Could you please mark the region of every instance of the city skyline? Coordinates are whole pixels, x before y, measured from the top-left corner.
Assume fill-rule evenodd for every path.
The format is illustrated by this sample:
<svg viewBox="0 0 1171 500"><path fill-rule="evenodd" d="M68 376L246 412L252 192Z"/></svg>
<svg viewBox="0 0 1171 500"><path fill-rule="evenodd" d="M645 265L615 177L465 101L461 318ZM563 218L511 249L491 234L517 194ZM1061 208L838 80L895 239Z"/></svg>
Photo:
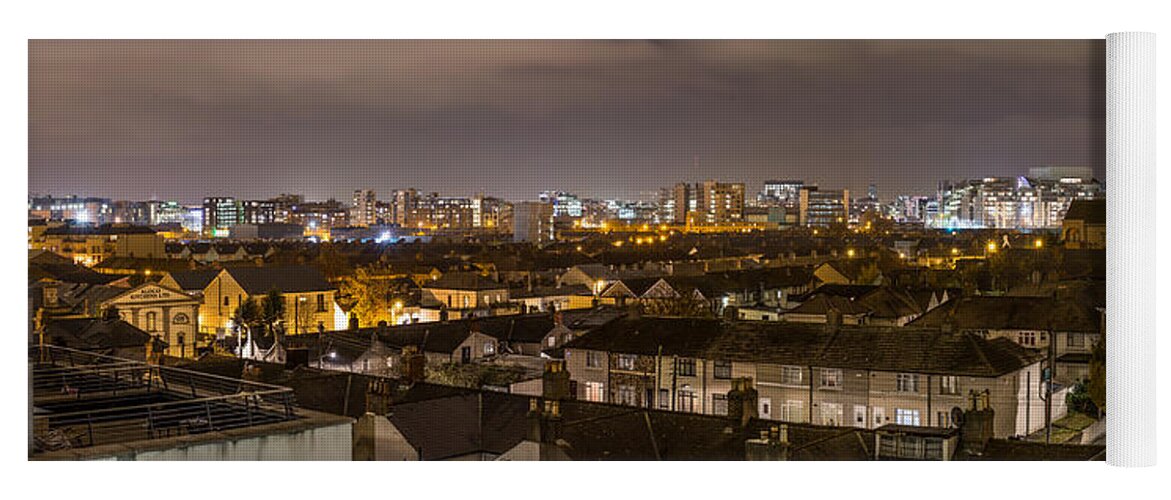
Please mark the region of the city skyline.
<svg viewBox="0 0 1171 500"><path fill-rule="evenodd" d="M1019 175L1038 165L1084 165L1104 179L1102 41L620 41L30 41L29 191L35 193L194 202L219 194L258 200L281 192L304 193L307 199L347 199L354 189L372 189L380 194L407 187L461 197L482 193L511 200L533 199L541 191L558 188L588 198L640 199L679 180L713 179L758 186L770 178L790 178L860 193L878 183L884 200L895 194L931 193L940 180Z"/></svg>

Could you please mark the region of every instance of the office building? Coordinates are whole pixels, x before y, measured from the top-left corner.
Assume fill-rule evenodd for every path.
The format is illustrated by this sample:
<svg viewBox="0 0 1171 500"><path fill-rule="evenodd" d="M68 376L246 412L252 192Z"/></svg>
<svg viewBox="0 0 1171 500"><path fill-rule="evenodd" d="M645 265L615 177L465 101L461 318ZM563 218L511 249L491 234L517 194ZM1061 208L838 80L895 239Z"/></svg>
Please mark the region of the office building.
<svg viewBox="0 0 1171 500"><path fill-rule="evenodd" d="M836 225L843 225L848 222L850 201L849 200L849 190L821 190L816 186L804 186L799 193L799 224L803 226L827 228Z"/></svg>

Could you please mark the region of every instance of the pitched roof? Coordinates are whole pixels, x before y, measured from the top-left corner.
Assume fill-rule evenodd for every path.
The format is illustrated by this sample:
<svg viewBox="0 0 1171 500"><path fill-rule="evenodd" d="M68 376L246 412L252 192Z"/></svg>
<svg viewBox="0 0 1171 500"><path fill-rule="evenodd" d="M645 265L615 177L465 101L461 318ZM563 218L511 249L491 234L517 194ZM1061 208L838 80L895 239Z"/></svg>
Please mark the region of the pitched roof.
<svg viewBox="0 0 1171 500"><path fill-rule="evenodd" d="M63 225L46 229L44 234L49 235L111 235L134 234L156 234L155 230L145 226L117 224L103 224L99 226L77 226Z"/></svg>
<svg viewBox="0 0 1171 500"><path fill-rule="evenodd" d="M506 285L492 280L492 279L475 272L450 272L442 275L439 279L423 284L421 288L438 289L469 290L490 290L507 289Z"/></svg>
<svg viewBox="0 0 1171 500"><path fill-rule="evenodd" d="M189 291L198 291L202 292L221 271L220 269L202 269L172 272L168 274L178 285L182 290Z"/></svg>
<svg viewBox="0 0 1171 500"><path fill-rule="evenodd" d="M324 274L315 267L307 266L281 266L277 267L230 267L225 269L249 295L260 295L275 290L285 293L295 293L333 290L333 286L326 280Z"/></svg>
<svg viewBox="0 0 1171 500"><path fill-rule="evenodd" d="M69 319L55 319L45 326L46 343L84 350L96 350L118 348L143 347L154 338L148 333L121 319L110 320L94 318L73 318Z"/></svg>
<svg viewBox="0 0 1171 500"><path fill-rule="evenodd" d="M661 346L664 355L699 356L723 332L724 324L718 319L685 318L623 318L598 327L586 335L581 336L569 342L565 347L569 349L581 349L651 355L656 354Z"/></svg>
<svg viewBox="0 0 1171 500"><path fill-rule="evenodd" d="M525 438L528 426L525 416L528 411L528 398L483 391L467 391L452 395L397 403L388 418L418 452L422 460L439 460L481 453L502 454Z"/></svg>
<svg viewBox="0 0 1171 500"><path fill-rule="evenodd" d="M117 276L100 273L86 267L71 263L30 263L28 267L28 278L30 283L43 279L51 279L68 283L97 284L105 284L124 278L121 276Z"/></svg>
<svg viewBox="0 0 1171 500"><path fill-rule="evenodd" d="M1042 356L1007 339L986 340L974 334L952 334L931 330L902 329L895 331L873 328L845 327L830 333L820 326L786 323L732 322L716 320L681 318L641 318L615 321L568 343L565 348L648 355L656 355L661 345L663 354L723 360L865 370L993 377L1012 372L1040 360Z"/></svg>
<svg viewBox="0 0 1171 500"><path fill-rule="evenodd" d="M1033 442L1018 440L992 439L986 445L982 454L962 457L967 460L990 461L1100 461L1105 460L1106 445L1047 444L1042 442Z"/></svg>
<svg viewBox="0 0 1171 500"><path fill-rule="evenodd" d="M789 314L826 315L830 312L834 311L847 315L862 315L872 312L869 308L862 305L861 304L846 297L826 294L815 294L802 302L799 306L785 312Z"/></svg>
<svg viewBox="0 0 1171 500"><path fill-rule="evenodd" d="M106 259L93 267L97 269L126 270L149 270L153 272L166 272L191 270L194 266L194 261L181 259L155 258L111 257Z"/></svg>
<svg viewBox="0 0 1171 500"><path fill-rule="evenodd" d="M1065 220L1079 220L1094 224L1106 224L1107 214L1107 204L1105 199L1099 200L1075 200L1070 203L1065 215Z"/></svg>
<svg viewBox="0 0 1171 500"><path fill-rule="evenodd" d="M942 328L949 325L960 330L1052 330L1073 332L1096 333L1100 332L1100 315L1094 308L1074 301L1060 300L1044 297L967 296L956 300L951 300L911 322L908 326Z"/></svg>

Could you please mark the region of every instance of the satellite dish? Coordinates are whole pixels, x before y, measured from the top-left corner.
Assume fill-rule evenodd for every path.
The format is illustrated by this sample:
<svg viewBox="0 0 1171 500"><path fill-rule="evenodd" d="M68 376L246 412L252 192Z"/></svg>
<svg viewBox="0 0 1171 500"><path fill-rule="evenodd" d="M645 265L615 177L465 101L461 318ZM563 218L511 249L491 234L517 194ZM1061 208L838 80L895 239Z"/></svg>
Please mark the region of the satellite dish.
<svg viewBox="0 0 1171 500"><path fill-rule="evenodd" d="M952 427L958 428L962 426L964 422L965 414L961 408L957 407L953 407L951 411L951 421Z"/></svg>

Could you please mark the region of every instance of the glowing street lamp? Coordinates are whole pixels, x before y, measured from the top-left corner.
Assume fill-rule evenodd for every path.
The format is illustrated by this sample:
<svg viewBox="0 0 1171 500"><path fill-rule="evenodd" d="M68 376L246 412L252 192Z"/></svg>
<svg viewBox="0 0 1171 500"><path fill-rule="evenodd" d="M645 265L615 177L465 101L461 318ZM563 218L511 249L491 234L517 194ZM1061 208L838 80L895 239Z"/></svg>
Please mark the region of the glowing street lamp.
<svg viewBox="0 0 1171 500"><path fill-rule="evenodd" d="M989 241L987 244L987 249L988 253L996 253L998 249L998 248L997 244L993 241Z"/></svg>
<svg viewBox="0 0 1171 500"><path fill-rule="evenodd" d="M1039 249L1044 247L1044 241L1041 239L1036 239L1034 242L1034 247Z"/></svg>
<svg viewBox="0 0 1171 500"><path fill-rule="evenodd" d="M848 249L847 252L847 256L852 258L853 257L855 256L855 250L853 249Z"/></svg>

